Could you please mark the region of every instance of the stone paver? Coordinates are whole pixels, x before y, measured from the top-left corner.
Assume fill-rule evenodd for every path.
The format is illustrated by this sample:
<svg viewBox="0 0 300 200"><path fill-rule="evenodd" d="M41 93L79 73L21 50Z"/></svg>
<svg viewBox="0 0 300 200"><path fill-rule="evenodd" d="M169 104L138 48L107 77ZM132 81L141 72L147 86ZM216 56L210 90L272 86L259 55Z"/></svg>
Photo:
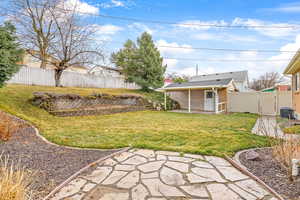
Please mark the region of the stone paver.
<svg viewBox="0 0 300 200"><path fill-rule="evenodd" d="M161 200L178 199L193 200L199 199L220 200L257 200L261 199L268 200L277 200L262 186L235 168L227 161L218 157L189 154L181 154L177 152L147 150L143 149L133 149L99 163L94 170L85 175L80 175L60 190L51 200Z"/></svg>

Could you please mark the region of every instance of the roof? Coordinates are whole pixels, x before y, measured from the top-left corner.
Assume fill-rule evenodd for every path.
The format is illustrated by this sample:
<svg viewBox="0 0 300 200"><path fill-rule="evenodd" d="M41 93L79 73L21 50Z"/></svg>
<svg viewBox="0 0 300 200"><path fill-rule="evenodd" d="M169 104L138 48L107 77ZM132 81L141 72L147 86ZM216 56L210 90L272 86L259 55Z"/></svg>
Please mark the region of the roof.
<svg viewBox="0 0 300 200"><path fill-rule="evenodd" d="M204 81L196 81L180 83L175 83L167 85L164 89L177 89L183 88L181 89L188 88L202 88L219 87L226 87L230 84L233 79L231 78L227 79L219 79Z"/></svg>
<svg viewBox="0 0 300 200"><path fill-rule="evenodd" d="M99 68L107 70L114 71L121 73L121 70L118 68L106 66L96 66L92 68L88 71L91 72Z"/></svg>
<svg viewBox="0 0 300 200"><path fill-rule="evenodd" d="M293 74L297 72L298 70L299 72L300 66L299 60L300 56L300 49L299 49L290 62L284 71L284 74Z"/></svg>
<svg viewBox="0 0 300 200"><path fill-rule="evenodd" d="M190 81L205 81L209 80L224 79L232 79L236 82L241 82L248 81L248 71L246 70L244 71L237 71L233 72L219 73L203 75L195 76L190 79Z"/></svg>

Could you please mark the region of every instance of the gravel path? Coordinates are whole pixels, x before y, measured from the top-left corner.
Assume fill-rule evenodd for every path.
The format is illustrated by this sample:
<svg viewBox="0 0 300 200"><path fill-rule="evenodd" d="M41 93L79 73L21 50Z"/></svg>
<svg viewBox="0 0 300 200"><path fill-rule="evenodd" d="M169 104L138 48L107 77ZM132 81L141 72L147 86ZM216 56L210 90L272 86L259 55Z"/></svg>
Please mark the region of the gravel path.
<svg viewBox="0 0 300 200"><path fill-rule="evenodd" d="M287 173L285 169L281 167L280 163L273 158L272 154L272 150L268 148L269 149L262 149L254 150L260 155L260 160L251 161L246 159L246 152L241 154L239 158L241 163L252 173L255 175L280 194L285 197L285 199L300 200L300 179L295 182L290 182L286 175Z"/></svg>
<svg viewBox="0 0 300 200"><path fill-rule="evenodd" d="M35 199L39 199L45 196L59 184L76 172L87 165L95 161L116 151L117 150L88 150L72 149L58 146L47 143L35 134L35 129L28 125L14 133L9 141L0 144L0 154L8 155L10 160L14 162L20 162L21 166L25 167L34 173L35 189L38 193ZM15 120L18 120L21 124L24 121L11 117Z"/></svg>

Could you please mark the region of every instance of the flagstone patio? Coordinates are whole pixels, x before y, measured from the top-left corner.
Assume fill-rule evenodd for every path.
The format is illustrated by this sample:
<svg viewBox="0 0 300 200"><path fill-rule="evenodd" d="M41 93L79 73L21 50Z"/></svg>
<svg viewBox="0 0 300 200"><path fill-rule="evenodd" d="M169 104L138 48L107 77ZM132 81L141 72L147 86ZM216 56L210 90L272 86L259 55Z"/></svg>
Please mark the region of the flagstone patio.
<svg viewBox="0 0 300 200"><path fill-rule="evenodd" d="M152 200L194 200L198 199L221 200L277 200L266 189L248 176L243 174L224 159L218 157L189 154L181 154L177 152L159 151L140 149L134 149L122 153L116 156L109 158L98 164L94 170L87 174L79 176L61 189L51 200Z"/></svg>

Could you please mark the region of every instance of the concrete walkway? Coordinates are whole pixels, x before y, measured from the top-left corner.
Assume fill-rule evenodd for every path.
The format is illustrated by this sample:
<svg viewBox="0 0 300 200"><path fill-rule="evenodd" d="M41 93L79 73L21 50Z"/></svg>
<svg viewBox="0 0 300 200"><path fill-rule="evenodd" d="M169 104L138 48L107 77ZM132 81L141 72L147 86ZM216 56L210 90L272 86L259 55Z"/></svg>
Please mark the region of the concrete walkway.
<svg viewBox="0 0 300 200"><path fill-rule="evenodd" d="M98 164L95 169L87 174L79 176L59 191L51 200L194 200L198 199L221 200L277 200L267 190L249 177L243 174L222 158L217 157L188 154L181 155L179 152L156 151L140 149L133 149L108 159Z"/></svg>
<svg viewBox="0 0 300 200"><path fill-rule="evenodd" d="M252 133L259 135L277 138L284 139L286 140L291 139L300 138L299 135L289 134L284 134L283 132L277 123L276 117L268 116L263 116L259 118L258 119L255 125L252 130Z"/></svg>

